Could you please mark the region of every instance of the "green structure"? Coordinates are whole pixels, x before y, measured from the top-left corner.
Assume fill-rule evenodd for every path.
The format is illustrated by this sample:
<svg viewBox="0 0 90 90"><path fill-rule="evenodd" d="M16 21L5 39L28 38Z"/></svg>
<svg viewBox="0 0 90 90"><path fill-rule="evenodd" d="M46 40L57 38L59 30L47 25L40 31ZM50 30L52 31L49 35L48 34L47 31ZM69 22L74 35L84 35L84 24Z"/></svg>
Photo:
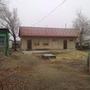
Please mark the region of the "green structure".
<svg viewBox="0 0 90 90"><path fill-rule="evenodd" d="M3 53L4 55L8 55L9 51L9 30L5 28L1 28L3 29L0 29L0 53Z"/></svg>

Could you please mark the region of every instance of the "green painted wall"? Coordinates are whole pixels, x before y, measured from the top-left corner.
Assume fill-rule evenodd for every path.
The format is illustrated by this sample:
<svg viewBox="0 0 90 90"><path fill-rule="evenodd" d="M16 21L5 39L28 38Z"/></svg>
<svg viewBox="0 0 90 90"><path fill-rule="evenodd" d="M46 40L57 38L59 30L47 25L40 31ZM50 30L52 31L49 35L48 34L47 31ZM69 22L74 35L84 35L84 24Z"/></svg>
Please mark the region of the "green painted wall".
<svg viewBox="0 0 90 90"><path fill-rule="evenodd" d="M1 28L0 33L0 37L4 37L4 46L0 48L0 51L6 55L8 55L9 51L9 34L8 30L3 30L5 29L2 30Z"/></svg>

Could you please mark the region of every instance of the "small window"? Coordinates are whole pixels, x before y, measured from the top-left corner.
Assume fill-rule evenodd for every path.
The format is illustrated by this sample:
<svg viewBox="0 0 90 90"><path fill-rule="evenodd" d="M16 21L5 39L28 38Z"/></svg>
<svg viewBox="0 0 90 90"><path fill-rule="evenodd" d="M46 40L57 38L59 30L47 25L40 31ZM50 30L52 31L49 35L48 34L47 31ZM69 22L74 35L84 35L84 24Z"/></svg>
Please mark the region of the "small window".
<svg viewBox="0 0 90 90"><path fill-rule="evenodd" d="M5 45L5 41L4 43L5 39L5 38L1 36L0 37L0 47L3 47Z"/></svg>
<svg viewBox="0 0 90 90"><path fill-rule="evenodd" d="M48 43L43 43L44 46L48 46Z"/></svg>
<svg viewBox="0 0 90 90"><path fill-rule="evenodd" d="M42 43L44 46L48 46L49 44L49 40L48 39L44 39Z"/></svg>
<svg viewBox="0 0 90 90"><path fill-rule="evenodd" d="M39 42L35 42L34 44L35 46L39 46Z"/></svg>

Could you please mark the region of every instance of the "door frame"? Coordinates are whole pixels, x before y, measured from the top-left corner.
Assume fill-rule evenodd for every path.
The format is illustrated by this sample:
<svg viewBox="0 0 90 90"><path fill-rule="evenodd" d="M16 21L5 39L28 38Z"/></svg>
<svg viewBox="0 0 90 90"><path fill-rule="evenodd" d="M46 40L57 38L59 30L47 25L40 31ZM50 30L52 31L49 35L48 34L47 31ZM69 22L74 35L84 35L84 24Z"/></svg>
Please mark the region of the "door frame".
<svg viewBox="0 0 90 90"><path fill-rule="evenodd" d="M67 40L63 40L63 49L67 49L68 48L67 45Z"/></svg>
<svg viewBox="0 0 90 90"><path fill-rule="evenodd" d="M27 40L27 50L32 50L32 40Z"/></svg>

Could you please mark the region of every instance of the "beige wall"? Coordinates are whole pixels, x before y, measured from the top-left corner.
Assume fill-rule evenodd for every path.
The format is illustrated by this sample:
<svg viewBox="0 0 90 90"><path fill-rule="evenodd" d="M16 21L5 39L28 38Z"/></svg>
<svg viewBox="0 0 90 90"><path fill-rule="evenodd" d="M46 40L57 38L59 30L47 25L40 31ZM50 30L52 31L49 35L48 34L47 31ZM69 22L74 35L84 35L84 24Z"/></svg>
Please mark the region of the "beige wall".
<svg viewBox="0 0 90 90"><path fill-rule="evenodd" d="M21 41L21 49L23 50L27 50L27 39L26 38L22 38Z"/></svg>
<svg viewBox="0 0 90 90"><path fill-rule="evenodd" d="M49 39L45 38L40 38L38 39L33 39L32 42L32 48L35 49L59 49L57 48L62 49L63 48L62 41L62 39L55 39L54 42L52 38L47 38ZM35 46L34 43L37 42L38 40L40 45L39 46ZM48 45L42 45L46 42L48 42Z"/></svg>
<svg viewBox="0 0 90 90"><path fill-rule="evenodd" d="M73 41L67 40L68 43L67 44L68 49L75 49L75 40Z"/></svg>
<svg viewBox="0 0 90 90"><path fill-rule="evenodd" d="M66 38L29 38L23 37L21 40L21 49L23 50L27 50L27 40L32 40L32 49L63 49L63 40L66 40ZM71 38L67 38L67 49L75 49L75 39ZM48 42L48 45L43 45L43 43L46 43L44 42ZM39 45L35 45L35 43L36 43L39 42ZM70 41L70 39L73 39L73 41Z"/></svg>

